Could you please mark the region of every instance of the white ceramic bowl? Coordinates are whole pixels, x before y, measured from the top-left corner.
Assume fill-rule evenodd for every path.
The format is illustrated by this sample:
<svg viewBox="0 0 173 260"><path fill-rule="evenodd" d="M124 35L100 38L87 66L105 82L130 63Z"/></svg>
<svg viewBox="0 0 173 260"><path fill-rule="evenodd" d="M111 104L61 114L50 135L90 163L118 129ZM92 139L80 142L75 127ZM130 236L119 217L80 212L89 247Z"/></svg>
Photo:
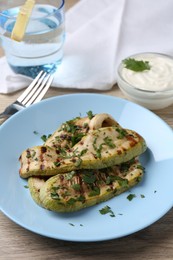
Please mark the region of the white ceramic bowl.
<svg viewBox="0 0 173 260"><path fill-rule="evenodd" d="M141 57L145 57L145 60L148 60L150 55L152 55L159 59L159 63L156 63L157 69L153 68L154 72L154 74L156 73L159 75L154 75L153 82L155 85L154 89L149 90L148 87L148 83L147 79L143 78L143 84L142 88L135 83L136 84L129 83L127 79L126 80L123 74L123 71L125 67L123 60L118 67L117 80L118 85L121 90L128 99L145 107L152 110L161 109L162 109L169 106L173 103L173 82L170 77L173 77L173 57L164 54L154 53L140 53L131 56L126 59L132 58L141 60ZM161 78L161 79L164 84L167 80L169 77L169 85L168 87L160 88L160 90L157 90L157 76ZM171 66L164 71L162 67L164 60L170 62ZM142 73L140 72L132 72L131 77L137 73Z"/></svg>

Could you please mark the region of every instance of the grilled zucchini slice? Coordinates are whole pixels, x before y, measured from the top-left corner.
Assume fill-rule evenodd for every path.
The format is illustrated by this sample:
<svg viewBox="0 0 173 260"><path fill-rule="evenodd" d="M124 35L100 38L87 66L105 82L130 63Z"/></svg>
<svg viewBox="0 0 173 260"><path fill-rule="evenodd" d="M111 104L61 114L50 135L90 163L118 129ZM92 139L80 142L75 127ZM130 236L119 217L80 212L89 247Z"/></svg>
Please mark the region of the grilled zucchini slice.
<svg viewBox="0 0 173 260"><path fill-rule="evenodd" d="M74 145L71 149L67 149L60 147L39 146L28 149L24 151L20 157L21 167L19 171L21 177L26 178L32 176L52 176L58 174L80 169L99 169L121 164L121 163L126 162L139 155L143 153L146 149L146 144L144 138L134 131L113 126L114 127L103 127L96 130L90 130L87 135L83 136L79 142Z"/></svg>
<svg viewBox="0 0 173 260"><path fill-rule="evenodd" d="M34 201L40 206L42 206L42 204L40 198L40 190L44 183L45 183L45 179L40 178L36 177L32 177L28 178L28 185L30 192L31 195Z"/></svg>
<svg viewBox="0 0 173 260"><path fill-rule="evenodd" d="M77 117L74 119L67 121L60 126L46 141L44 145L51 147L58 147L56 148L62 147L67 149L73 147L76 143L80 141L82 137L86 135L90 130L96 130L100 128L105 127L114 126L119 127L119 125L109 114L103 113L101 114L97 114L90 118L91 117Z"/></svg>
<svg viewBox="0 0 173 260"><path fill-rule="evenodd" d="M142 179L144 170L140 163L139 163L138 159L134 159L133 161L125 163L121 165L99 170L84 170L74 171L67 173L63 174L59 174L50 178L41 186L39 194L37 194L37 198L39 196L41 202L41 206L49 210L57 212L72 212L80 210L84 208L89 207L110 199L127 190L137 184ZM36 177L30 177L34 179Z"/></svg>

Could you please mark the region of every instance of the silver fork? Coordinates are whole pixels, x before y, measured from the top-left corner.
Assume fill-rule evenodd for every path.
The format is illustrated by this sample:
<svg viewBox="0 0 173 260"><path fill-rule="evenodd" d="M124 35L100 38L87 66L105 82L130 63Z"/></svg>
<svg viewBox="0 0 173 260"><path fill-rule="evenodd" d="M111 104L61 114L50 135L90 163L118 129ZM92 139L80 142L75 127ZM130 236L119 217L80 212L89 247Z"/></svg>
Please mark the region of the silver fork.
<svg viewBox="0 0 173 260"><path fill-rule="evenodd" d="M31 83L28 87L19 97L16 101L7 107L5 109L0 115L0 124L10 117L11 116L20 110L40 101L44 96L49 88L53 80L53 76L54 75L50 74L45 73L47 72L41 71L37 76Z"/></svg>

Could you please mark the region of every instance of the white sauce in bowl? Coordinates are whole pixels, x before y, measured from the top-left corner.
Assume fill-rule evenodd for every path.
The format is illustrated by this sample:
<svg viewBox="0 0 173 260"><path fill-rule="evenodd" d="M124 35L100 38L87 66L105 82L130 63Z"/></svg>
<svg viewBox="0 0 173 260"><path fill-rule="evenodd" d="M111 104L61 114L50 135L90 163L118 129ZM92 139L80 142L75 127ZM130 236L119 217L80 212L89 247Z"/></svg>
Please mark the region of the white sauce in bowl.
<svg viewBox="0 0 173 260"><path fill-rule="evenodd" d="M129 58L134 58L135 60L139 60L148 61L150 66L150 70L146 70L141 72L136 72L131 70L124 67L122 67L121 74L122 78L131 85L136 88L151 91L156 91L173 90L173 59L170 57L165 55L154 53L141 53L143 54L134 55Z"/></svg>

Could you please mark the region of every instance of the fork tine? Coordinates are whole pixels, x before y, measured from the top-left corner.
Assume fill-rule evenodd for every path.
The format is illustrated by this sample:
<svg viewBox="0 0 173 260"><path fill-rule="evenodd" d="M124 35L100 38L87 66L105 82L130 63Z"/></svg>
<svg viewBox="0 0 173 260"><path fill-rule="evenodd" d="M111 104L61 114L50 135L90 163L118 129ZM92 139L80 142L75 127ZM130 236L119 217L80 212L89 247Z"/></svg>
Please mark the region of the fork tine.
<svg viewBox="0 0 173 260"><path fill-rule="evenodd" d="M25 98L35 85L43 73L43 71L40 71L40 72L37 76L31 83L27 88L19 97L17 100L17 101L21 103L23 100Z"/></svg>
<svg viewBox="0 0 173 260"><path fill-rule="evenodd" d="M32 89L30 89L30 91L25 98L21 101L22 105L26 106L27 103L29 103L29 101L37 90L42 82L46 75L46 71L42 76L41 74L41 78L39 78L35 85L34 84Z"/></svg>
<svg viewBox="0 0 173 260"><path fill-rule="evenodd" d="M47 91L51 84L53 80L54 76L50 74L48 75L44 78L44 79L42 83L31 98L28 101L25 105L26 107L32 104L39 102L43 97Z"/></svg>
<svg viewBox="0 0 173 260"><path fill-rule="evenodd" d="M45 71L45 74L42 70L32 82L26 90L21 94L17 100L5 108L5 110L1 113L0 114L0 119L5 119L5 120L20 110L28 106L41 100L47 91L50 86L52 82L54 77L53 74L47 74ZM4 120L1 123L1 120L0 121L0 125Z"/></svg>

